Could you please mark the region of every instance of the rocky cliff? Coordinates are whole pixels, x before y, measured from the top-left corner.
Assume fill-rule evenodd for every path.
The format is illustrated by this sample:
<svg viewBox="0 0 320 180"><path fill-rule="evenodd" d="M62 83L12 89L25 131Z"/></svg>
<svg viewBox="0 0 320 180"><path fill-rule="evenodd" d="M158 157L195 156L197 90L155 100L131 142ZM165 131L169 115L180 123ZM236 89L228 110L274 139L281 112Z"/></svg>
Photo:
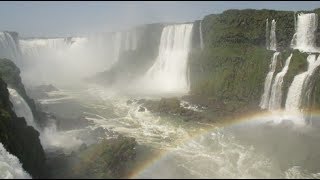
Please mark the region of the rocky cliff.
<svg viewBox="0 0 320 180"><path fill-rule="evenodd" d="M2 79L2 74L0 77L0 141L9 152L14 155L19 159L22 164L23 168L34 178L39 178L44 177L45 171L45 156L44 151L41 145L39 137L39 133L32 127L27 125L25 119L17 116L12 109L12 105L9 99L9 93L7 89L7 85Z"/></svg>

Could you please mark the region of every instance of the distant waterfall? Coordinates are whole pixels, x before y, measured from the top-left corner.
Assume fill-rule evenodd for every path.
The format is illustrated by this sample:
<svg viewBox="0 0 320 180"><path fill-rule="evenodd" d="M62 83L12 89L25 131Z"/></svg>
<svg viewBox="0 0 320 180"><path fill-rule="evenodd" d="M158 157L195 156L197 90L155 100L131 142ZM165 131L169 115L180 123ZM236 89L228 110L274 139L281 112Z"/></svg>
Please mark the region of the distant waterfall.
<svg viewBox="0 0 320 180"><path fill-rule="evenodd" d="M296 111L296 112L300 111L303 99L305 96L306 85L308 84L317 68L319 67L320 63L320 57L319 55L316 61L316 55L311 54L313 55L309 55L307 59L308 63L308 69L307 71L302 73L295 76L293 81L290 86L288 92L285 108L288 111Z"/></svg>
<svg viewBox="0 0 320 180"><path fill-rule="evenodd" d="M125 40L124 44L125 46L124 50L128 51L129 50L136 50L137 46L137 35L136 31L129 31L125 32L125 37L124 41Z"/></svg>
<svg viewBox="0 0 320 180"><path fill-rule="evenodd" d="M10 100L13 105L13 109L17 116L20 117L24 117L27 123L27 125L34 127L36 130L40 130L39 129L34 120L34 117L32 112L29 106L23 98L19 94L15 89L9 88L8 89L8 90L10 94Z"/></svg>
<svg viewBox="0 0 320 180"><path fill-rule="evenodd" d="M158 57L152 67L148 70L143 79L144 83L143 88L144 88L152 92L179 93L187 93L189 90L189 84L187 75L188 71L187 64L189 52L191 45L191 41L193 24L182 24L178 25L171 25L164 27L161 36L159 51Z"/></svg>
<svg viewBox="0 0 320 180"><path fill-rule="evenodd" d="M204 47L203 41L202 28L202 21L201 19L199 28L200 36L200 43L201 51Z"/></svg>
<svg viewBox="0 0 320 180"><path fill-rule="evenodd" d="M272 86L270 99L269 102L269 109L273 110L277 110L281 108L282 96L282 89L283 79L286 74L288 70L291 59L292 58L292 54L290 54L290 55L286 60L285 65L281 71L276 76Z"/></svg>
<svg viewBox="0 0 320 180"><path fill-rule="evenodd" d="M271 86L273 75L275 71L277 62L277 58L279 54L279 52L275 52L273 55L272 60L270 65L270 69L266 77L264 85L264 92L261 99L260 103L260 107L263 109L264 109L268 108L269 104L269 100L270 94Z"/></svg>
<svg viewBox="0 0 320 180"><path fill-rule="evenodd" d="M270 38L269 23L267 18L266 21L266 49L269 50L270 50Z"/></svg>
<svg viewBox="0 0 320 180"><path fill-rule="evenodd" d="M4 147L2 143L0 143L0 178L3 179L31 179L31 177L22 167L22 165L17 157L9 153Z"/></svg>
<svg viewBox="0 0 320 180"><path fill-rule="evenodd" d="M20 59L19 44L17 44L13 37L7 32L0 32L0 58L6 58L11 60L16 63L14 64L20 65Z"/></svg>
<svg viewBox="0 0 320 180"><path fill-rule="evenodd" d="M101 72L109 69L117 62L124 51L136 50L138 40L136 31L129 31L127 32L103 33L90 35L86 37L58 38L48 39L34 39L20 40L21 49L24 59L22 73L25 82L32 83L36 82L41 83L68 84L68 81L74 81L76 80L81 81L81 79L95 75L97 72ZM35 81L35 77L38 79Z"/></svg>
<svg viewBox="0 0 320 180"><path fill-rule="evenodd" d="M303 52L319 52L320 50L320 49L316 47L315 42L316 38L315 37L315 33L317 29L318 23L318 19L317 14L313 13L303 14L304 13L299 13L297 19L296 32L293 37L291 44L292 48L297 49L298 49Z"/></svg>
<svg viewBox="0 0 320 180"><path fill-rule="evenodd" d="M277 47L276 36L276 31L275 33L276 29L276 22L273 18L271 25L270 38L270 50L276 51Z"/></svg>

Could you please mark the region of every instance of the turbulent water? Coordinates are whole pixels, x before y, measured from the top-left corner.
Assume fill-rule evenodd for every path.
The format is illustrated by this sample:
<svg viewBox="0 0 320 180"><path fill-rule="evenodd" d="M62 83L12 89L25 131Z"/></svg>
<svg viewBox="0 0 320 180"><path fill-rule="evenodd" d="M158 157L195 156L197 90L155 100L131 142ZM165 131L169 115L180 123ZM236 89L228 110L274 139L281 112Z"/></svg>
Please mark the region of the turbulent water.
<svg viewBox="0 0 320 180"><path fill-rule="evenodd" d="M34 120L34 117L32 112L29 106L25 100L19 94L15 89L9 88L8 89L8 90L10 94L10 100L13 105L13 109L17 116L20 117L24 117L28 125L33 127L38 130L39 129Z"/></svg>
<svg viewBox="0 0 320 180"><path fill-rule="evenodd" d="M269 103L269 108L267 108L273 110L277 110L281 109L282 97L282 93L283 95L282 89L283 79L287 72L289 68L290 63L292 56L292 54L290 54L290 55L286 60L285 64L281 71L277 74L275 78L271 89L271 93Z"/></svg>
<svg viewBox="0 0 320 180"><path fill-rule="evenodd" d="M313 13L303 14L305 13L299 13L297 19L296 33L295 33L293 37L291 46L295 49L299 49L300 51L307 52L319 52L319 48L316 47L315 42L315 33L317 29L318 25L318 19L317 14Z"/></svg>
<svg viewBox="0 0 320 180"><path fill-rule="evenodd" d="M31 177L22 167L21 163L20 163L18 158L15 156L6 151L1 142L0 144L0 178L3 179L31 179Z"/></svg>
<svg viewBox="0 0 320 180"><path fill-rule="evenodd" d="M19 46L10 33L6 32L0 32L0 58L5 58L9 59L13 61L17 64L20 65L20 57Z"/></svg>
<svg viewBox="0 0 320 180"><path fill-rule="evenodd" d="M307 71L302 73L295 76L293 81L290 86L288 92L285 108L288 111L292 111L299 112L304 98L306 97L305 94L307 86L317 68L318 68L320 64L320 60L319 55L317 59L316 60L316 55L309 55L307 59L308 63L308 69Z"/></svg>
<svg viewBox="0 0 320 180"><path fill-rule="evenodd" d="M270 50L276 51L277 49L276 34L276 21L273 19L271 23L270 39Z"/></svg>
<svg viewBox="0 0 320 180"><path fill-rule="evenodd" d="M309 157L318 157L319 153L317 149L319 145L313 141L320 137L318 131L302 131L307 128L295 130L290 124L276 125L267 123L274 120L274 116L266 116L254 118L247 123L243 122L238 125L232 125L223 128L199 124L195 122L186 123L177 116L160 116L147 111L139 112L140 105L135 102L131 104L125 103L130 97L121 96L111 90L98 87L92 87L85 90L77 91L63 90L51 95L47 102L52 102L44 104L50 112L54 112L57 117L61 116L69 118L83 117L92 122L89 126L72 130L61 131L60 135L65 138L56 139L57 147L64 148L79 147L80 143L73 143L72 137L80 142L89 143L94 139L105 138L111 138L113 134L107 133L107 129L135 138L139 144L147 148L157 149L167 152L162 155L154 154L150 157L137 149L137 156L147 156L144 160L138 159L141 164L148 163L148 159L158 158L141 171L134 173L134 178L290 178L294 177L299 178L319 178L318 169L313 170L308 167L318 162L318 158L305 158ZM57 94L71 96L73 99L64 99L49 101L49 99L56 99ZM102 133L95 133L99 128L103 128ZM94 135L90 138L86 137L87 133ZM191 138L196 134L201 134L195 138ZM293 150L288 153L288 148ZM68 147L63 146L64 142Z"/></svg>
<svg viewBox="0 0 320 180"><path fill-rule="evenodd" d="M45 98L36 99L45 110L52 113L55 118L49 119L45 128L40 131L40 140L46 152L61 150L67 154L77 150L84 144L88 145L99 142L103 138L114 138L118 133L135 138L139 145L159 152L151 155L147 155L137 147L137 164L148 165L141 171L133 171L134 177L143 178L320 178L318 165L320 154L318 150L320 146L317 142L320 138L319 130L312 127L298 127L294 120L288 116L284 118L274 114L257 117L246 117L247 122L233 124L226 122L224 127L194 121L186 122L180 117L176 115L159 115L151 112L147 109L140 111L142 105L135 101L129 105L126 100L144 98L159 99L155 94L165 96L169 93L186 94L189 90L188 57L191 46L193 24L165 25L161 34L159 52L155 62L140 81L136 83L140 91L151 96L144 95L140 97L119 94L116 89L89 86L82 89L62 89L47 93ZM61 82L69 83L110 67L121 58L121 52L133 51L138 48L140 36L136 31L121 32L96 34L84 37L41 39L30 39L20 40L21 52L24 57L22 76L26 81L42 83ZM264 84L264 92L261 98L260 107L264 109L277 110L281 109L282 91L283 80L289 68L292 54L286 59L284 67L274 78L279 52L274 52ZM289 88L286 103L286 113L294 111L300 111L302 101L306 94L306 89L312 79L313 74L320 64L320 55L316 61L316 55L309 55L307 60L309 64L307 71L296 76ZM315 40L314 35L317 19L316 14L298 14L296 33L293 39L294 48L309 52L315 50ZM6 178L31 177L23 171L17 158L13 157L0 145L0 175ZM23 98L13 89L9 88L10 98L17 116L25 117L27 123L37 129L31 110ZM276 21L272 19L270 32L268 18L266 24L266 45L269 50L277 51L276 32ZM4 34L0 38L0 49L9 47L11 55L16 53L11 38ZM180 105L188 109L203 113L209 113L197 106L186 101L182 101ZM202 23L200 20L200 45L203 50ZM155 159L153 163L149 163L149 159ZM141 156L148 156L140 160Z"/></svg>
<svg viewBox="0 0 320 180"><path fill-rule="evenodd" d="M144 89L141 90L144 92L171 93L186 93L189 91L188 70L188 59L189 51L191 47L191 40L193 24L182 24L178 25L170 25L165 27L162 32L161 37L158 57L155 62L145 75L142 80L143 85Z"/></svg>
<svg viewBox="0 0 320 180"><path fill-rule="evenodd" d="M277 58L279 54L279 52L275 52L271 60L270 69L266 77L264 85L264 92L261 98L260 105L261 108L264 109L268 108L269 104L270 97L271 85L273 77L273 75L275 71L277 63Z"/></svg>

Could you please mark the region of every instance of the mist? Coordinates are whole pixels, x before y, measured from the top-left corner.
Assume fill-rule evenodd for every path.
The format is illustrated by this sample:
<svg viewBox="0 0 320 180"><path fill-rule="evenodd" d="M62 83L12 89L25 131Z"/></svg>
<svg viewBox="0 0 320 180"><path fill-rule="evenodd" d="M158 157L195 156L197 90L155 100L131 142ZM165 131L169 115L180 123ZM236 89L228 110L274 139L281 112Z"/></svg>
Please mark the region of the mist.
<svg viewBox="0 0 320 180"><path fill-rule="evenodd" d="M320 178L319 114L320 100L320 40L319 27L320 2L252 2L60 2L0 3L0 23L4 29L0 31L0 120L0 170L5 178L119 178L312 178Z"/></svg>

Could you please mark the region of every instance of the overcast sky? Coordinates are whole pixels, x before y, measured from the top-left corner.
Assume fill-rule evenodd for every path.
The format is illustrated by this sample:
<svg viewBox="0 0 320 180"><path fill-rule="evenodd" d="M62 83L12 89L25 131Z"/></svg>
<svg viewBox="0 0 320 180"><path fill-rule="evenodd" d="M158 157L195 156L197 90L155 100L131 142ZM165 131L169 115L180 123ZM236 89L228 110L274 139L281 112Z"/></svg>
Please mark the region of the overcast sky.
<svg viewBox="0 0 320 180"><path fill-rule="evenodd" d="M182 22L191 21L202 18L206 15L214 13L220 13L227 9L244 9L248 8L259 9L292 10L311 10L316 8L320 8L320 1L291 1L273 1L275 2L265 1L256 2L244 1L240 2L222 1L197 1L173 2L168 1L160 2L153 1L147 2L111 1L101 2L103 1L89 2L90 1L68 2L35 2L6 2L0 1L0 31L4 30L17 31L22 36L28 37L33 36L67 36L82 35L88 33L119 30L140 24L159 22Z"/></svg>

